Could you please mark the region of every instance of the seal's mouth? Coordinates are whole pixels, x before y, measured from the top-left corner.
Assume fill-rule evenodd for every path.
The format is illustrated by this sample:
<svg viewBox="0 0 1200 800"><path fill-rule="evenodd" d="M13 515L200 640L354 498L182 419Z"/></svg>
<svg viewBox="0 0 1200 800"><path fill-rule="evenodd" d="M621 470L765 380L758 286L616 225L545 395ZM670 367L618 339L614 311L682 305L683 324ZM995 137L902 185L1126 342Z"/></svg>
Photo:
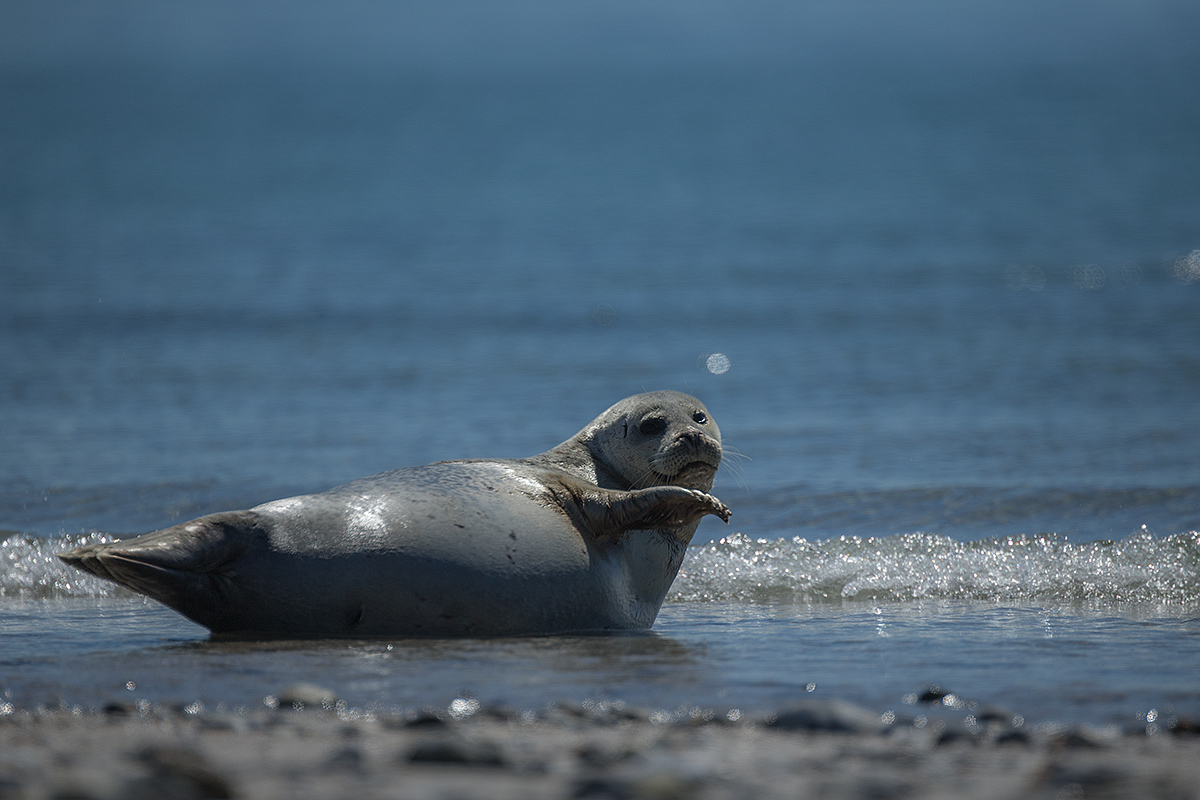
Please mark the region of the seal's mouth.
<svg viewBox="0 0 1200 800"><path fill-rule="evenodd" d="M654 472L659 484L669 484L680 485L682 481L702 477L707 478L716 472L717 467L708 462L697 460L687 463L676 472L670 475Z"/></svg>

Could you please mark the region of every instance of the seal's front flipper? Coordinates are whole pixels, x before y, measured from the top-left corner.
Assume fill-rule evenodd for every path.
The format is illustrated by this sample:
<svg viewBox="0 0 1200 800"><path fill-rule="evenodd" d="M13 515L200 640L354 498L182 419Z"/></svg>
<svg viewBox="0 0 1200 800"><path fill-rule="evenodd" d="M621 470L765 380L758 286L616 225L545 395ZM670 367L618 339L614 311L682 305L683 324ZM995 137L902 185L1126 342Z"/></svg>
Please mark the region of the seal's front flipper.
<svg viewBox="0 0 1200 800"><path fill-rule="evenodd" d="M231 564L258 542L266 542L259 516L251 511L218 513L128 540L88 545L59 555L64 562L158 600L196 620L196 610L212 606L213 594L226 595L226 584L232 577Z"/></svg>
<svg viewBox="0 0 1200 800"><path fill-rule="evenodd" d="M674 486L660 486L630 491L608 490L593 486L580 494L576 499L585 525L598 539L615 538L630 530L681 529L712 513L728 523L731 511L714 496L701 491Z"/></svg>

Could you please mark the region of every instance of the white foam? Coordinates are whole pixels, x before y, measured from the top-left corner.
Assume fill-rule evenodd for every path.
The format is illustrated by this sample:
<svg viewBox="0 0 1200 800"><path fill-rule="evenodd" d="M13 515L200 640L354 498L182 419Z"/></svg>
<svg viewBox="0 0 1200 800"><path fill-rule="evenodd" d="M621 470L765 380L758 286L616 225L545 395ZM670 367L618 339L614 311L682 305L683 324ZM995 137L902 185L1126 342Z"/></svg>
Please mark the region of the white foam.
<svg viewBox="0 0 1200 800"><path fill-rule="evenodd" d="M0 542L0 596L27 599L78 597L110 597L130 594L127 590L67 565L57 558L57 554L90 543L113 541L114 537L96 533L84 535L69 535L47 538L18 534L12 535Z"/></svg>
<svg viewBox="0 0 1200 800"><path fill-rule="evenodd" d="M1021 536L961 542L942 536L914 533L875 538L846 537L812 541L800 538L774 540L756 539L738 534L691 551L671 592L669 600L816 603L851 601L900 601L932 599L1047 602L1096 606L1148 604L1200 609L1200 533L1192 532L1159 538L1144 532L1117 542L1104 541L1076 543L1055 535Z"/></svg>
<svg viewBox="0 0 1200 800"><path fill-rule="evenodd" d="M1018 536L962 542L943 536L915 533L881 537L842 537L823 540L794 539L754 539L739 533L690 551L667 599L674 602L729 602L819 604L853 601L969 600L1066 604L1100 608L1127 605L1151 605L1186 613L1200 613L1200 533L1194 531L1163 537L1142 533L1120 540L1077 543L1056 535ZM59 560L56 554L90 542L111 541L112 537L97 533L47 538L16 534L0 542L0 596L17 598L108 597L129 594L121 588L70 567Z"/></svg>

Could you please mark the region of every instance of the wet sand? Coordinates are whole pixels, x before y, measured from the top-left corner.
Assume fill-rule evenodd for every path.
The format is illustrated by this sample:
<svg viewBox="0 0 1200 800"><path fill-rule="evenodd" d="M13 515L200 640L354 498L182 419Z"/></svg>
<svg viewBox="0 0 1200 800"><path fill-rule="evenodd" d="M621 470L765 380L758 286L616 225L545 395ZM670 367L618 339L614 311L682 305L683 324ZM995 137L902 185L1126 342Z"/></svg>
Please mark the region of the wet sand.
<svg viewBox="0 0 1200 800"><path fill-rule="evenodd" d="M23 709L0 703L0 798L158 798L514 798L605 798L643 800L686 798L1200 798L1200 736L1191 722L1127 730L1015 725L1006 712L948 720L879 720L866 710L835 702L811 700L795 707L753 717L696 709L669 714L602 705L559 705L533 712L476 708L469 700L450 710L369 714L308 691L271 708L206 710L195 706L171 708L132 703L91 710L68 707Z"/></svg>

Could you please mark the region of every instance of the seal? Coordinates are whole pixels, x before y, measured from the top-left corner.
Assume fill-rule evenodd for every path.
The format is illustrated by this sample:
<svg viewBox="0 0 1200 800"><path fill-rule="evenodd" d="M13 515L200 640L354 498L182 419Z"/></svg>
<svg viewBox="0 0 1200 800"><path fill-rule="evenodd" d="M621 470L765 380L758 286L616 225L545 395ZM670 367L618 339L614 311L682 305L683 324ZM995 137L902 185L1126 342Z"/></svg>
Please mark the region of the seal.
<svg viewBox="0 0 1200 800"><path fill-rule="evenodd" d="M400 636L492 636L651 628L701 518L711 513L728 522L730 510L709 493L722 456L719 429L702 402L679 392L662 391L632 396L612 406L570 439L544 453L521 459L447 461L379 473L321 493L278 500L247 510L216 513L135 538L84 546L58 556L65 562L158 600L220 636L314 638Z"/></svg>

